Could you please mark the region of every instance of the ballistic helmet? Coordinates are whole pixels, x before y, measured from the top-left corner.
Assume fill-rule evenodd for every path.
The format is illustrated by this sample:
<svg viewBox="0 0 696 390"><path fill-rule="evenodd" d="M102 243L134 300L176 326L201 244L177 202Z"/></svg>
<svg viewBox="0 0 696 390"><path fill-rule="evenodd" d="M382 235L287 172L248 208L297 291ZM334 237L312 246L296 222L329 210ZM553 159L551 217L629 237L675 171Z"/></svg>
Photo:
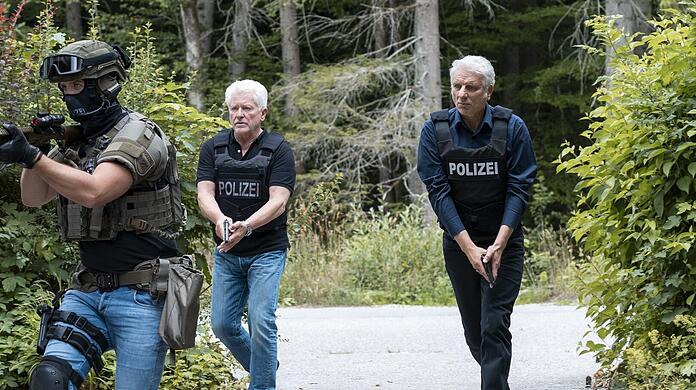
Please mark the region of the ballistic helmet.
<svg viewBox="0 0 696 390"><path fill-rule="evenodd" d="M98 79L113 72L117 79L122 82L127 80L126 70L130 67L131 61L126 52L117 45L112 46L104 42L93 40L80 40L72 43L62 48L55 54L44 59L40 71L40 78L55 82L68 81L80 79Z"/></svg>

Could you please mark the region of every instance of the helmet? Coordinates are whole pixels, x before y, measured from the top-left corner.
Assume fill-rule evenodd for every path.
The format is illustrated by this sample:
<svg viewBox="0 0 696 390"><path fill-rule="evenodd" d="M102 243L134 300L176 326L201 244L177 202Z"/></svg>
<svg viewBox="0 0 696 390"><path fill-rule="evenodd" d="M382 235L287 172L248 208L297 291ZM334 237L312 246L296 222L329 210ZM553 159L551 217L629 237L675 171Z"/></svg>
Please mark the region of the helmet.
<svg viewBox="0 0 696 390"><path fill-rule="evenodd" d="M72 43L62 48L55 54L44 59L40 71L40 78L55 82L67 81L79 79L98 79L108 74L115 73L117 79L122 82L127 80L126 70L130 67L131 61L126 52L116 45L112 46L104 42L93 40L80 40Z"/></svg>

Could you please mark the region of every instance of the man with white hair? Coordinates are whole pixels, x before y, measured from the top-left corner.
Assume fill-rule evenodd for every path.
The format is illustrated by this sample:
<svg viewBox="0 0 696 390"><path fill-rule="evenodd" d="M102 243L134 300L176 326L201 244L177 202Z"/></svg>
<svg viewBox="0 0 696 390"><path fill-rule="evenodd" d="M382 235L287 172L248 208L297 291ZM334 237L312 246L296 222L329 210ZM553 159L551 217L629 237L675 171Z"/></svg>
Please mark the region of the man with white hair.
<svg viewBox="0 0 696 390"><path fill-rule="evenodd" d="M495 72L490 62L481 56L467 56L453 62L450 71L452 100L456 107L433 113L423 126L418 149L418 172L428 191L429 199L443 229L443 248L445 263L453 288L459 309L467 343L472 354L481 367L481 389L509 389L508 379L511 357L510 317L519 291L523 272L524 240L520 222L529 198L529 191L536 174L537 167L528 130L524 122L509 109L488 104L494 88Z"/></svg>
<svg viewBox="0 0 696 390"><path fill-rule="evenodd" d="M292 150L280 134L265 131L261 126L267 115L267 89L261 84L251 79L233 82L226 90L225 99L232 128L223 130L202 145L197 173L198 204L202 212L213 224L215 241L211 320L213 332L224 343L239 362L250 374L250 390L270 390L276 388L277 353L277 330L275 313L277 304L279 287L289 247L286 206L295 184L295 164ZM247 303L249 332L242 327L241 320L244 308Z"/></svg>

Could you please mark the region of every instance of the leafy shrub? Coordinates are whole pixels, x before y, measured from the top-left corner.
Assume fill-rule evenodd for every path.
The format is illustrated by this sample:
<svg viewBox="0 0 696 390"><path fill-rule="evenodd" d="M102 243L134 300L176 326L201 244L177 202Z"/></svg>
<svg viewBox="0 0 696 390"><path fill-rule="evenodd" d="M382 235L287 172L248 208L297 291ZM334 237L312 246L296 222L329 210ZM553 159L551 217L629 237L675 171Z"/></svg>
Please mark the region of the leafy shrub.
<svg viewBox="0 0 696 390"><path fill-rule="evenodd" d="M396 213L389 212L369 214L355 224L353 235L345 248L348 267L353 284L362 294L363 303L374 304L396 303L419 304L453 304L453 296L449 279L445 270L441 246L442 231L437 227L425 225L421 219L422 212L417 206L410 206L400 212Z"/></svg>
<svg viewBox="0 0 696 390"><path fill-rule="evenodd" d="M696 374L690 370L672 370L674 366L693 365L696 349L667 348L659 355L660 363L641 370L634 351L650 350L653 340L663 341L686 335L676 320L682 314L693 316L696 311L696 232L694 228L696 217L696 89L695 2L690 2L691 11L677 13L654 23L656 31L635 42L618 48L612 61L613 75L604 79L595 96L600 105L588 115L592 121L585 135L593 144L579 150L569 145L562 153L559 169L577 175L579 180L576 190L580 192L578 208L568 223L574 238L581 241L592 260L581 265L580 300L597 327L598 336L613 340L613 344L587 342L587 351L595 353L605 367L622 360L636 367L619 373L630 383L648 383L657 378L672 378L674 388L696 381ZM620 33L598 17L590 24L606 46L618 42ZM644 45L647 50L645 56L639 57L631 50ZM603 54L601 50L589 49L597 54Z"/></svg>
<svg viewBox="0 0 696 390"><path fill-rule="evenodd" d="M0 291L0 389L24 387L32 367L40 360L35 351L39 317L35 312L36 305L51 301L51 292L67 287L71 269L79 261L76 246L64 243L59 238L55 213L51 206L26 210L19 206L19 167L11 167L0 170L0 276L2 287ZM190 253L205 245L207 250L207 222L199 216L195 196L195 168L197 163L198 145L222 124L221 120L210 117L186 106L183 94L185 87L164 78L147 27L135 31L129 50L133 60L130 79L120 96L124 105L148 115L160 125L177 147L183 197L189 213L188 223L180 244ZM56 88L38 80L38 68L42 58L52 50L69 42L53 25L53 8L50 2L39 17L39 24L19 40L15 27L16 15L26 2L20 2L15 14L8 16L4 4L0 3L0 84L0 120L25 125L37 111L53 107L53 113L66 113ZM163 377L162 388L233 388L235 381L228 372L232 362L223 352L224 347L210 335L209 324L205 319L201 322L199 346L178 355L177 370L168 370ZM113 389L114 356L112 352L105 354L105 368L100 377L90 376L83 386L88 389ZM190 372L185 379L178 379L183 372Z"/></svg>

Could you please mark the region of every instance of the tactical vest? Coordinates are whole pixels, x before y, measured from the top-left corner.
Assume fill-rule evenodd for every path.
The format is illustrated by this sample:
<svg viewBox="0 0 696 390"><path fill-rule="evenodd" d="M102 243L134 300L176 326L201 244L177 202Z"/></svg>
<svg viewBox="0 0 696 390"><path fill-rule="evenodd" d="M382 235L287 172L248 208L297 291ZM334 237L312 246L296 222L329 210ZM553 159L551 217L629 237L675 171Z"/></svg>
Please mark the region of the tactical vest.
<svg viewBox="0 0 696 390"><path fill-rule="evenodd" d="M247 160L238 160L231 157L230 148L234 131L228 129L220 132L214 137L215 163L215 198L222 212L236 221L246 220L268 202L269 198L270 177L269 166L273 154L284 140L279 133L267 133L261 141L259 154ZM253 233L279 229L287 225L287 212L283 214L261 227L254 229Z"/></svg>
<svg viewBox="0 0 696 390"><path fill-rule="evenodd" d="M120 231L134 231L138 233L153 233L168 238L174 238L180 234L186 223L186 211L181 201L181 194L176 161L176 149L156 124L140 114L131 112L117 123L108 133L87 144L82 144L82 152L68 147L61 151L63 159L75 164L77 168L92 174L101 155L117 134L131 121L144 121L151 137L157 134L164 140L167 150L168 160L163 174L156 180L137 185L120 197L102 207L92 208L85 207L62 196L58 196L57 201L58 221L63 239L69 241L113 240ZM128 145L122 145L123 149L128 152Z"/></svg>
<svg viewBox="0 0 696 390"><path fill-rule="evenodd" d="M450 194L455 204L456 209L469 235L475 240L494 239L499 231L503 216L507 191L507 129L509 120L512 114L511 110L497 105L492 111L493 125L490 143L480 148L465 148L454 145L450 127L448 110L443 110L432 113L431 118L435 126L439 154L451 190Z"/></svg>

